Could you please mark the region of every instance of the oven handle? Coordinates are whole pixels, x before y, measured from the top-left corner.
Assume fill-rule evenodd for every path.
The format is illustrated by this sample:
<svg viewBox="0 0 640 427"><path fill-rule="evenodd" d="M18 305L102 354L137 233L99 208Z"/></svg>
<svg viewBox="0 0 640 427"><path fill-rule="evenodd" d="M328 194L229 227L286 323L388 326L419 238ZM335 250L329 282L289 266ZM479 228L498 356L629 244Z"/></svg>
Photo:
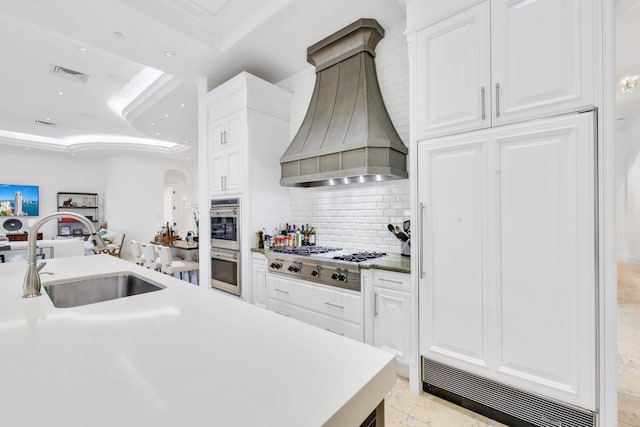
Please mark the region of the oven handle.
<svg viewBox="0 0 640 427"><path fill-rule="evenodd" d="M235 262L239 261L237 255L230 255L218 252L213 252L212 250L211 254L211 258L213 258L228 261Z"/></svg>
<svg viewBox="0 0 640 427"><path fill-rule="evenodd" d="M230 208L221 208L215 207L217 208L211 208L210 212L210 216L213 217L237 217L238 215L238 208L236 207Z"/></svg>

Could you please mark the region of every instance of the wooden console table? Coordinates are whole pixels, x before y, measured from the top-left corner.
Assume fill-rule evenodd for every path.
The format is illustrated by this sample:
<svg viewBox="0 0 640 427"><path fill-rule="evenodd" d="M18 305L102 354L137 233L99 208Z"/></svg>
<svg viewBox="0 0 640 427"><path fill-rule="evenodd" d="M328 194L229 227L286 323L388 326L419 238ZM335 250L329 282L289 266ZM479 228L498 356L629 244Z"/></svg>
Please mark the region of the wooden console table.
<svg viewBox="0 0 640 427"><path fill-rule="evenodd" d="M28 239L28 234L26 233L18 233L14 234L7 234L6 236L8 240L12 242L15 241L27 241ZM43 240L43 233L37 233L37 240Z"/></svg>

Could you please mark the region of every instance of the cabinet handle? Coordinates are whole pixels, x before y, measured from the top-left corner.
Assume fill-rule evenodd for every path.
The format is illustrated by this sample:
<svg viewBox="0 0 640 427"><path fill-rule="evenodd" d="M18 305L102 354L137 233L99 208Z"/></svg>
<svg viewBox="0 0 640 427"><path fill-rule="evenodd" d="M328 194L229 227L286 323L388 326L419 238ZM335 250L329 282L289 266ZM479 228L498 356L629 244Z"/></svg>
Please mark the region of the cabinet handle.
<svg viewBox="0 0 640 427"><path fill-rule="evenodd" d="M224 190L224 176L221 176L221 190Z"/></svg>
<svg viewBox="0 0 640 427"><path fill-rule="evenodd" d="M227 143L226 136L227 132L226 134L226 130L224 131L223 132L223 143L227 144L225 143Z"/></svg>
<svg viewBox="0 0 640 427"><path fill-rule="evenodd" d="M481 87L481 119L484 120L486 119L485 100L485 86Z"/></svg>
<svg viewBox="0 0 640 427"><path fill-rule="evenodd" d="M324 329L335 334L342 336L344 336L344 333L343 333L339 331L334 330L331 328L326 328Z"/></svg>
<svg viewBox="0 0 640 427"><path fill-rule="evenodd" d="M278 292L285 294L289 294L289 291L278 289L280 288L275 288L275 291Z"/></svg>
<svg viewBox="0 0 640 427"><path fill-rule="evenodd" d="M337 308L342 309L344 309L344 306L336 304L329 302L325 302L326 305Z"/></svg>
<svg viewBox="0 0 640 427"><path fill-rule="evenodd" d="M288 313L281 312L276 310L275 312L280 315L287 317L290 317Z"/></svg>
<svg viewBox="0 0 640 427"><path fill-rule="evenodd" d="M378 280L382 282L386 282L391 283L402 285L403 283L402 281L392 280L391 279L379 278Z"/></svg>
<svg viewBox="0 0 640 427"><path fill-rule="evenodd" d="M500 117L500 87L499 83L496 83L496 117Z"/></svg>
<svg viewBox="0 0 640 427"><path fill-rule="evenodd" d="M419 270L420 278L424 278L424 259L423 261L424 253L423 249L424 235L424 219L425 205L421 201L420 206L420 229L421 237L420 235L419 254Z"/></svg>
<svg viewBox="0 0 640 427"><path fill-rule="evenodd" d="M227 188L227 176L223 176L224 188L223 188L226 192Z"/></svg>
<svg viewBox="0 0 640 427"><path fill-rule="evenodd" d="M374 294L374 317L377 317L378 313L377 307L378 305L378 296L377 292L375 293Z"/></svg>
<svg viewBox="0 0 640 427"><path fill-rule="evenodd" d="M222 144L226 143L224 141L224 132L223 130L220 134L220 143Z"/></svg>

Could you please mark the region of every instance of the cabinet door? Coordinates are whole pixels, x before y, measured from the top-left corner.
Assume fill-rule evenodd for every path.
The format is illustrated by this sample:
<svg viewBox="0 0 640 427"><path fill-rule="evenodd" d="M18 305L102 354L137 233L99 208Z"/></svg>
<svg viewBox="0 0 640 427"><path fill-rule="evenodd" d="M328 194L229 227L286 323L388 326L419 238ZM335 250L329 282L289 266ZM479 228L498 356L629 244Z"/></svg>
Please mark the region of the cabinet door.
<svg viewBox="0 0 640 427"><path fill-rule="evenodd" d="M222 144L223 138L223 133L225 128L224 125L224 119L222 119L217 121L210 123L208 127L208 132L209 150L214 149L218 147Z"/></svg>
<svg viewBox="0 0 640 427"><path fill-rule="evenodd" d="M389 289L374 287L374 346L381 348L396 354L399 363L407 364L409 359L410 329L410 301L409 294L405 292L400 292Z"/></svg>
<svg viewBox="0 0 640 427"><path fill-rule="evenodd" d="M243 165L245 165L243 153L244 153L242 145L235 144L234 146L227 147L225 151L225 162L226 164L224 180L224 192L239 192L242 190L243 178L245 171Z"/></svg>
<svg viewBox="0 0 640 427"><path fill-rule="evenodd" d="M263 256L253 255L253 279L252 283L253 295L253 303L258 306L265 308L267 307L267 292L266 283L267 279L266 272L267 271L266 260Z"/></svg>
<svg viewBox="0 0 640 427"><path fill-rule="evenodd" d="M489 3L485 2L418 32L416 39L416 47L415 106L416 132L419 139L491 126L490 113L491 90L490 85L490 56Z"/></svg>
<svg viewBox="0 0 640 427"><path fill-rule="evenodd" d="M517 125L508 130L502 129L495 134L495 173L490 174L495 182L491 184L495 191L496 246L494 258L497 262L494 282L495 330L500 332L497 345L496 364L498 379L509 384L590 409L595 409L595 291L595 179L593 114L572 115L527 125Z"/></svg>
<svg viewBox="0 0 640 427"><path fill-rule="evenodd" d="M209 171L210 179L210 192L213 194L218 194L223 192L224 179L226 166L226 154L224 150L218 150L211 153L210 158L210 167Z"/></svg>
<svg viewBox="0 0 640 427"><path fill-rule="evenodd" d="M488 283L483 263L487 256L486 227L486 179L487 139L484 131L481 135L465 134L420 144L418 148L418 178L419 200L424 207L420 221L423 225L422 235L422 255L419 284L421 354L438 361L462 368L474 367L475 371L487 369L487 342L490 332L488 328Z"/></svg>
<svg viewBox="0 0 640 427"><path fill-rule="evenodd" d="M594 105L594 58L596 42L593 29L594 17L594 0L493 0L491 4L491 52L492 58L493 124L502 124L577 110L583 107Z"/></svg>
<svg viewBox="0 0 640 427"><path fill-rule="evenodd" d="M245 139L245 135L246 123L244 110L236 113L232 114L225 118L225 125L223 137L223 144L232 144L240 142Z"/></svg>

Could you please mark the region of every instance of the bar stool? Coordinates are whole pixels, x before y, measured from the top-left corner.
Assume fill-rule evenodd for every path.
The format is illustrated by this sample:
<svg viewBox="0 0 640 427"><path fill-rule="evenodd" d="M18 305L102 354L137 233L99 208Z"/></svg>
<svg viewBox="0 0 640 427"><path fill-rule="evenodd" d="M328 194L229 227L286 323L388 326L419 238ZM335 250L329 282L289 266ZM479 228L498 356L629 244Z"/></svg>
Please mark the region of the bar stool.
<svg viewBox="0 0 640 427"><path fill-rule="evenodd" d="M139 241L133 240L130 242L132 253L135 259L135 263L139 265L144 265L145 261L145 258L142 252L141 246Z"/></svg>
<svg viewBox="0 0 640 427"><path fill-rule="evenodd" d="M159 246L158 248L160 265L160 271L171 276L176 273L180 273L180 279L183 280L183 273L188 272L188 281L191 282L191 272L194 271L198 272L199 268L199 263L197 262L179 259L175 259L172 257L170 248L166 246Z"/></svg>

